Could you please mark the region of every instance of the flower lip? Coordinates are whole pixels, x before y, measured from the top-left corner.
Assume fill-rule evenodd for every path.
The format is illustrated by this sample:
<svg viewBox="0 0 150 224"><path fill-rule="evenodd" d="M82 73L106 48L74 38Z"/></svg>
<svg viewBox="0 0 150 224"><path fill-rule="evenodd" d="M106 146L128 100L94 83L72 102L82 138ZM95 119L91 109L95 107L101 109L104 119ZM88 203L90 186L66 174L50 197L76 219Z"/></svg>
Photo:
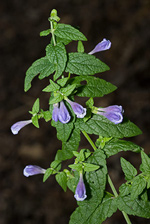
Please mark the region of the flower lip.
<svg viewBox="0 0 150 224"><path fill-rule="evenodd" d="M31 176L39 174L43 174L47 171L46 170L36 165L28 165L24 168L23 172L24 176L28 177Z"/></svg>
<svg viewBox="0 0 150 224"><path fill-rule="evenodd" d="M87 198L85 185L83 179L83 175L84 174L80 173L80 178L78 184L76 188L75 195L74 196L77 201L82 201L86 199Z"/></svg>
<svg viewBox="0 0 150 224"><path fill-rule="evenodd" d="M87 54L93 54L97 52L104 51L110 49L111 45L111 42L108 40L104 38L101 42L96 45L94 49L90 52Z"/></svg>
<svg viewBox="0 0 150 224"><path fill-rule="evenodd" d="M33 122L31 121L33 120L28 120L24 121L21 121L17 122L11 126L11 130L14 135L18 134L19 131L25 126Z"/></svg>

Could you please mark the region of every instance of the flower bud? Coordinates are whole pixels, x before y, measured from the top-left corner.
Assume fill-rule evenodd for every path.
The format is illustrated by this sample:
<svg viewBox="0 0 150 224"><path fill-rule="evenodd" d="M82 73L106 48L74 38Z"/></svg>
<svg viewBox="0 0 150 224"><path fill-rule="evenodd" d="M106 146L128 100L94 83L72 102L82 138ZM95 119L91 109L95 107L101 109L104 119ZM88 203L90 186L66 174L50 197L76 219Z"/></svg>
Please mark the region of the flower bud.
<svg viewBox="0 0 150 224"><path fill-rule="evenodd" d="M18 134L18 133L20 130L21 129L25 126L33 122L31 121L33 120L28 120L24 121L21 121L17 122L11 126L11 130L14 135Z"/></svg>

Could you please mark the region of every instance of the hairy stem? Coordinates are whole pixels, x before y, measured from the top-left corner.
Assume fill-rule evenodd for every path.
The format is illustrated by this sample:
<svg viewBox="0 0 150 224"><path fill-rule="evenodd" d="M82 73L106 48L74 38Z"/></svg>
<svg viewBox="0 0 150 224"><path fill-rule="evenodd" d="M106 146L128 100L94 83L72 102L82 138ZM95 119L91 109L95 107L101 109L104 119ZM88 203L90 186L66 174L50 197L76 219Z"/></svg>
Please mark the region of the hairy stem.
<svg viewBox="0 0 150 224"><path fill-rule="evenodd" d="M119 196L118 195L118 194L112 181L108 173L108 182L115 197ZM94 150L97 150L97 148L92 140L88 134L84 131L82 131L83 134L90 144ZM132 224L130 220L128 215L123 211L122 212L122 213L127 223L128 224Z"/></svg>

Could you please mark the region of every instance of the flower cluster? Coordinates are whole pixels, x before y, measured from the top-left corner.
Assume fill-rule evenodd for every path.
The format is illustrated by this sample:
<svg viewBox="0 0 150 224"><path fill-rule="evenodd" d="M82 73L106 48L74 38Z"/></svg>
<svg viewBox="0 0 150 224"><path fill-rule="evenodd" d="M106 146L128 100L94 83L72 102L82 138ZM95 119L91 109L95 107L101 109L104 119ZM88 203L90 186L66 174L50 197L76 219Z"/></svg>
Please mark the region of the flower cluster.
<svg viewBox="0 0 150 224"><path fill-rule="evenodd" d="M52 119L56 122L59 120L62 123L68 123L70 121L71 117L63 101L60 102L60 107L58 103L54 104L53 107ZM83 107L79 104L70 100L67 98L66 100L71 106L74 112L78 118L83 118L86 114L86 108Z"/></svg>

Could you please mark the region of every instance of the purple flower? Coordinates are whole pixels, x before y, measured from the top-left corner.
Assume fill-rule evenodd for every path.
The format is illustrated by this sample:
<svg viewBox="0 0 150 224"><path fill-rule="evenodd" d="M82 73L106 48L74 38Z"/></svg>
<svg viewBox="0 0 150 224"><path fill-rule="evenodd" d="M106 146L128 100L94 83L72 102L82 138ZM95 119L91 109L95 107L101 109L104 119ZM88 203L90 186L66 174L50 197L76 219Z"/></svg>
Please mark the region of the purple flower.
<svg viewBox="0 0 150 224"><path fill-rule="evenodd" d="M64 123L64 124L69 122L71 118L71 117L63 101L60 102L60 108L58 103L57 103L53 105L53 109L52 118L56 123L58 120L62 123Z"/></svg>
<svg viewBox="0 0 150 224"><path fill-rule="evenodd" d="M66 100L71 106L74 112L78 118L83 118L86 114L86 108L83 107L79 104L70 100L67 98Z"/></svg>
<svg viewBox="0 0 150 224"><path fill-rule="evenodd" d="M121 123L123 120L123 116L124 110L123 112L122 106L114 105L113 106L109 106L105 108L98 108L97 114L102 115L104 116L112 122L116 124Z"/></svg>
<svg viewBox="0 0 150 224"><path fill-rule="evenodd" d="M47 171L46 170L38 166L34 165L28 165L24 168L23 172L24 176L28 177L31 176L39 174L43 174Z"/></svg>
<svg viewBox="0 0 150 224"><path fill-rule="evenodd" d="M18 133L20 130L21 129L25 126L33 122L31 121L33 120L28 120L24 121L21 121L17 122L11 126L11 130L14 135L18 134Z"/></svg>
<svg viewBox="0 0 150 224"><path fill-rule="evenodd" d="M52 118L56 123L58 120L59 107L57 106L59 106L58 103L54 104L53 105L53 109Z"/></svg>
<svg viewBox="0 0 150 224"><path fill-rule="evenodd" d="M110 49L111 45L111 42L108 40L107 40L104 38L101 42L96 45L94 49L90 52L87 54L93 54L97 52L104 51Z"/></svg>
<svg viewBox="0 0 150 224"><path fill-rule="evenodd" d="M83 179L83 175L84 174L80 173L80 178L76 189L75 194L74 196L77 201L82 201L87 197L86 192L85 183L84 185Z"/></svg>

